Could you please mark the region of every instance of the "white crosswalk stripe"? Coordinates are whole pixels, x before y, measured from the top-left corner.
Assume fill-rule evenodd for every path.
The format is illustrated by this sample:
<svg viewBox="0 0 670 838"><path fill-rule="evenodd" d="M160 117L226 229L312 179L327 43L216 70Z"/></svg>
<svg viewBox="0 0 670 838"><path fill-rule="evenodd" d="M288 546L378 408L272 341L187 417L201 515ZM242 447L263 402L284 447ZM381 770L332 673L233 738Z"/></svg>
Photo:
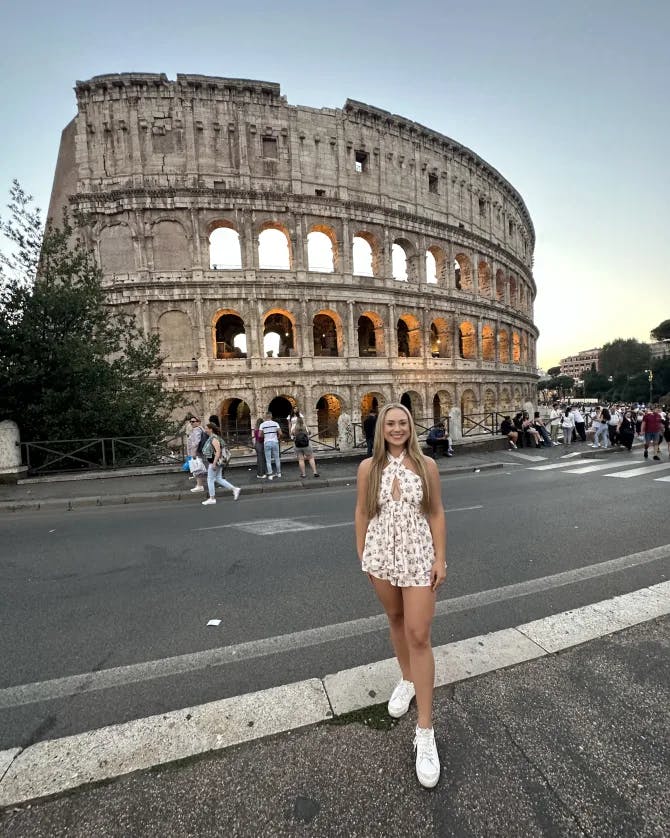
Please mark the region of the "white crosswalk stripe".
<svg viewBox="0 0 670 838"><path fill-rule="evenodd" d="M651 464L621 473L614 473L603 475L609 477L627 478L653 474L658 471L670 469L670 463L661 464L653 462Z"/></svg>
<svg viewBox="0 0 670 838"><path fill-rule="evenodd" d="M541 471L546 471L558 469L566 469L572 467L574 467L575 463L570 461L568 462L562 462L547 464L539 466L531 466L526 470Z"/></svg>
<svg viewBox="0 0 670 838"><path fill-rule="evenodd" d="M664 476L666 477L656 478L655 477L655 482L670 482L670 476Z"/></svg>
<svg viewBox="0 0 670 838"><path fill-rule="evenodd" d="M516 451L506 452L511 456L518 457L518 458L533 462L546 461L547 457L539 455L532 455L526 454Z"/></svg>
<svg viewBox="0 0 670 838"><path fill-rule="evenodd" d="M657 472L670 469L670 463L661 463L650 460L641 465L637 457L635 460L607 462L596 460L576 462L573 460L561 461L539 465L530 465L526 467L525 471L538 471L542 472L559 471L564 474L579 475L597 474L602 477L635 478L651 477L657 482L670 482L670 476L656 477ZM599 472L610 472L603 474Z"/></svg>
<svg viewBox="0 0 670 838"><path fill-rule="evenodd" d="M629 468L638 464L635 462L617 463L608 462L604 463L597 463L570 469L566 472L573 474L585 474L619 467L620 468Z"/></svg>

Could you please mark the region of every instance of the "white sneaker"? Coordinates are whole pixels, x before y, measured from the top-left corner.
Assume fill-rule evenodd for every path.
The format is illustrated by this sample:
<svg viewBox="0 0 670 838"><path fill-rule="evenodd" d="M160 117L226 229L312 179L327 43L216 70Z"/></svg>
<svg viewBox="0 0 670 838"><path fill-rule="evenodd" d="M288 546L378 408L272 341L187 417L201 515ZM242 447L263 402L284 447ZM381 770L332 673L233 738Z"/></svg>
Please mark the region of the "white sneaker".
<svg viewBox="0 0 670 838"><path fill-rule="evenodd" d="M390 716L394 718L399 718L407 713L411 701L415 694L414 684L410 681L401 679L394 689L389 700L387 709Z"/></svg>
<svg viewBox="0 0 670 838"><path fill-rule="evenodd" d="M274 478L275 477L271 474L268 475L268 480L272 481Z"/></svg>
<svg viewBox="0 0 670 838"><path fill-rule="evenodd" d="M281 472L277 472L276 476L277 478L281 478L282 476Z"/></svg>
<svg viewBox="0 0 670 838"><path fill-rule="evenodd" d="M241 488L237 487L233 489L233 498L236 502L238 500L241 490Z"/></svg>
<svg viewBox="0 0 670 838"><path fill-rule="evenodd" d="M428 729L424 729L417 727L414 742L414 746L416 750L416 772L418 780L423 787L432 788L437 784L440 774L440 765L433 728Z"/></svg>
<svg viewBox="0 0 670 838"><path fill-rule="evenodd" d="M200 486L196 486L196 487L190 489L190 492L194 493L203 492L205 491L204 487Z"/></svg>
<svg viewBox="0 0 670 838"><path fill-rule="evenodd" d="M201 503L203 504L201 505L211 505L216 504L216 499L214 498L209 498Z"/></svg>

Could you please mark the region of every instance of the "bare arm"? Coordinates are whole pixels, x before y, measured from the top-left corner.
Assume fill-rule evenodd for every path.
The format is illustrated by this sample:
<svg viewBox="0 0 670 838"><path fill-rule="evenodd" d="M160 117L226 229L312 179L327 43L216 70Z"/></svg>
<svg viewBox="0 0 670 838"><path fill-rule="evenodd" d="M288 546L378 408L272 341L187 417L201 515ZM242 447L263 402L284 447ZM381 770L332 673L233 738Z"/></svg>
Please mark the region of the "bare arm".
<svg viewBox="0 0 670 838"><path fill-rule="evenodd" d="M430 458L425 458L428 476L430 496L430 507L427 514L427 518L433 541L435 558L432 569L431 576L432 587L435 591L446 577L446 565L447 533L446 518L441 496L441 487L438 468L435 462Z"/></svg>
<svg viewBox="0 0 670 838"><path fill-rule="evenodd" d="M369 520L367 510L367 498L369 482L369 474L371 459L367 458L360 463L357 474L357 497L355 511L355 529L357 554L360 562L362 560L363 552Z"/></svg>

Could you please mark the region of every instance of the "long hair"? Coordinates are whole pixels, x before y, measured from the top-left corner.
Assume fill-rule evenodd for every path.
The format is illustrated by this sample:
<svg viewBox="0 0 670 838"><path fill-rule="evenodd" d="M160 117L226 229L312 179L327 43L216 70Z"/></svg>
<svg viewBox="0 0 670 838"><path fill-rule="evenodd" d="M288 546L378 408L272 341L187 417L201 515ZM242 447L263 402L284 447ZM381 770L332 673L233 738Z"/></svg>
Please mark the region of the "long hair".
<svg viewBox="0 0 670 838"><path fill-rule="evenodd" d="M422 483L422 498L421 509L426 515L430 507L430 494L425 460L420 447L414 422L411 413L405 406L398 403L390 403L385 405L380 409L375 429L368 487L367 504L367 514L369 519L373 518L379 511L379 493L381 482L382 472L387 463L387 446L384 437L384 427L386 414L392 409L398 409L404 412L408 418L410 433L406 446L406 457L413 463Z"/></svg>

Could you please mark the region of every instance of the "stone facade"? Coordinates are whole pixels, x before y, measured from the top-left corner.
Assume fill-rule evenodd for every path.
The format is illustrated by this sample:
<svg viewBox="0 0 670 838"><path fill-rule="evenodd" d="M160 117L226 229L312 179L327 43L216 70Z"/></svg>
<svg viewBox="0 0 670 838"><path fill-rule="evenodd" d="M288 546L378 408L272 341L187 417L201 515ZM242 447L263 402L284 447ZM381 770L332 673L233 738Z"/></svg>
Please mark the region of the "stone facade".
<svg viewBox="0 0 670 838"><path fill-rule="evenodd" d="M595 366L595 370L599 371L599 360L600 348L594 348L592 349L580 351L577 355L571 356L561 359L560 366L562 375L567 375L576 379L580 379Z"/></svg>
<svg viewBox="0 0 670 838"><path fill-rule="evenodd" d="M375 401L403 400L425 424L457 407L465 414L514 409L535 396L537 330L532 319L536 289L532 273L535 233L522 197L493 167L460 143L402 117L349 99L341 110L290 106L275 83L185 75L172 82L162 74L102 75L75 85L79 113L63 132L49 214L57 220L64 205L84 212L89 222L84 234L99 259L112 304L135 312L146 332L160 334L169 384L186 394L196 414L220 414L225 430L244 429L269 408L279 419L296 403L310 426L324 436L334 436L341 413L357 423ZM217 236L228 243L223 261L213 255ZM326 257L312 258L312 242L325 246ZM263 250L274 236L274 251Z"/></svg>

